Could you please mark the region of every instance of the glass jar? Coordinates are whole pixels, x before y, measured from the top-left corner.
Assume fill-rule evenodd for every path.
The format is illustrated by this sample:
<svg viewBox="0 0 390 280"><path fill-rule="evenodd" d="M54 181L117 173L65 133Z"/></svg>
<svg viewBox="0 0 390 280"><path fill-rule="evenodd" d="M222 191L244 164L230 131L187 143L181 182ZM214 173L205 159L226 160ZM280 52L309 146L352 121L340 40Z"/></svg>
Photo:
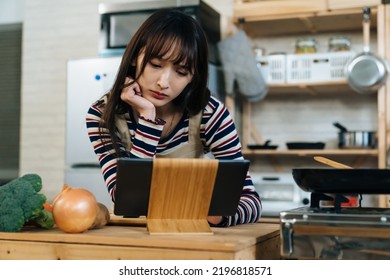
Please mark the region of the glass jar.
<svg viewBox="0 0 390 280"><path fill-rule="evenodd" d="M266 49L264 48L258 47L254 47L253 50L254 55L257 61L261 60L262 57L265 56L266 52Z"/></svg>
<svg viewBox="0 0 390 280"><path fill-rule="evenodd" d="M351 40L344 36L334 36L336 37L331 37L329 40L329 51L331 52L346 51L350 51L351 49Z"/></svg>
<svg viewBox="0 0 390 280"><path fill-rule="evenodd" d="M265 53L266 55L266 49L260 47L256 47L252 49L255 57L257 67L260 69L262 66L266 64Z"/></svg>
<svg viewBox="0 0 390 280"><path fill-rule="evenodd" d="M295 47L295 53L298 54L309 53L313 53L317 52L317 48L318 44L316 40L312 38L303 38L305 39L300 39L296 40Z"/></svg>

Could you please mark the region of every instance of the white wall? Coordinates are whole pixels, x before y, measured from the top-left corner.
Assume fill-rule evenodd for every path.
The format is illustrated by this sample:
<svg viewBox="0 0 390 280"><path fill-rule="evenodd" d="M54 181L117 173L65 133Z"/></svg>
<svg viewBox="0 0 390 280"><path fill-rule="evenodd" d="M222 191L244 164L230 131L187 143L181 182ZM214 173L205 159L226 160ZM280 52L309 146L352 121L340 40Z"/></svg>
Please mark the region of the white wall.
<svg viewBox="0 0 390 280"><path fill-rule="evenodd" d="M74 58L98 56L98 38L99 26L98 5L101 0L70 0L66 1L52 0L36 0L32 1L25 1L24 9L22 63L21 133L20 175L30 172L39 173L43 179L43 192L51 199L61 190L64 180L66 90L66 65L68 60Z"/></svg>
<svg viewBox="0 0 390 280"><path fill-rule="evenodd" d="M22 22L23 20L24 6L24 0L0 0L0 24L17 23Z"/></svg>

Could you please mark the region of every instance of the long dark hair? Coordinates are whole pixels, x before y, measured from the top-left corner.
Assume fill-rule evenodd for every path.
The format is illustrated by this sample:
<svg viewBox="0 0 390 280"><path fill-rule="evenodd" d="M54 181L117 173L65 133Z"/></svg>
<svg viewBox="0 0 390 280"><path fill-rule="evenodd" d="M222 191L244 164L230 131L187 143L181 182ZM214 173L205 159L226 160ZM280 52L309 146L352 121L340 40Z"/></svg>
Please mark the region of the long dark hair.
<svg viewBox="0 0 390 280"><path fill-rule="evenodd" d="M107 103L103 112L101 127L102 126L109 130L111 140L119 157L120 154L119 149L115 139L115 114L125 114L129 110L129 105L122 101L120 97L126 77L132 77L136 81L140 77L144 70L146 65L151 59L164 57L171 49L173 44L175 46L174 57L169 58L175 63L184 63L193 75L191 82L184 89L179 96L172 101L182 112L192 116L200 112L206 105L210 97L210 92L207 87L208 75L208 44L205 34L198 21L189 15L174 9L169 10L163 9L151 15L141 26L131 39L122 58L121 64L114 84L108 95ZM135 76L137 59L142 50L144 53L144 58L139 73Z"/></svg>

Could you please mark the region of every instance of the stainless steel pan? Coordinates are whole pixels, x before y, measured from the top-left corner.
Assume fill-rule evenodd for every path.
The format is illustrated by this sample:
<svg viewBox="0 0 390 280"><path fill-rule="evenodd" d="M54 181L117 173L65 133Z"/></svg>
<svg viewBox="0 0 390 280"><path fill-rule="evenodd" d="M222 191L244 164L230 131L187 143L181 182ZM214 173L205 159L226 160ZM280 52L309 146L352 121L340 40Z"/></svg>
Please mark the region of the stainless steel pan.
<svg viewBox="0 0 390 280"><path fill-rule="evenodd" d="M365 7L363 10L363 43L364 47L363 52L359 54L348 63L346 69L346 76L350 87L359 93L366 94L375 92L385 83L390 71L389 63L385 60L373 54L370 50L370 14L371 12L369 7Z"/></svg>

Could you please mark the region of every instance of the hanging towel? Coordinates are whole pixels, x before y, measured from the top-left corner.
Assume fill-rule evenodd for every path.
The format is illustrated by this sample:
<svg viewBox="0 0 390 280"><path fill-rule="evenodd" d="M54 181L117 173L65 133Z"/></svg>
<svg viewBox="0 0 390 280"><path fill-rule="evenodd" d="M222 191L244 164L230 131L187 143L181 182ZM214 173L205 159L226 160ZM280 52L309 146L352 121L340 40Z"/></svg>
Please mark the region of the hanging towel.
<svg viewBox="0 0 390 280"><path fill-rule="evenodd" d="M219 42L217 46L219 51L224 74L226 95L234 95L235 82L237 82L239 92L243 95L251 102L255 102L259 101L265 97L268 91L268 87L262 74L257 67L254 55L248 38L243 30L240 30L233 35Z"/></svg>

